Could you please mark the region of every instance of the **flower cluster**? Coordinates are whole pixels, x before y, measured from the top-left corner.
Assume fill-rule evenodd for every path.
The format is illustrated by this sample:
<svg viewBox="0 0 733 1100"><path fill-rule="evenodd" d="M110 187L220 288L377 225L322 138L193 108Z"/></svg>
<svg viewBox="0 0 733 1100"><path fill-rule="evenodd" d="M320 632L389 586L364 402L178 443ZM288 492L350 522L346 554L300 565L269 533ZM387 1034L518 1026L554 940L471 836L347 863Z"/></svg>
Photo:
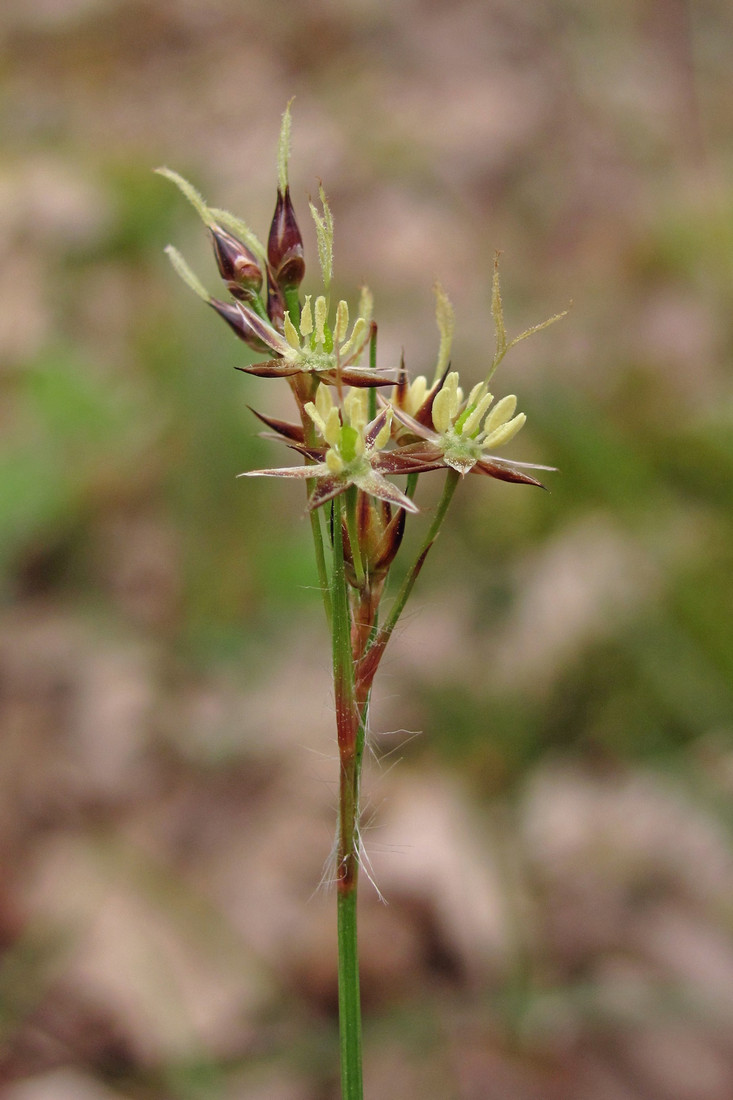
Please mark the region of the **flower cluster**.
<svg viewBox="0 0 733 1100"><path fill-rule="evenodd" d="M293 424L256 413L262 422L302 458L300 465L249 471L244 476L272 476L304 479L308 488L308 507L311 512L344 493L356 495L355 512L363 516L362 531L392 529L392 508L415 513L414 492L419 474L442 469L460 474L477 473L506 481L541 486L529 469L550 469L496 458L492 452L510 441L525 424L525 414L516 412L517 398L512 394L495 401L487 386L496 368L511 345L558 318L554 317L510 342L505 334L497 268L495 272L492 308L496 333L496 352L484 379L464 396L457 372L449 369L454 312L442 288L436 286L437 318L441 340L432 384L422 375L410 381L403 365L389 372L376 366L377 327L372 318L372 297L364 290L353 324L345 300L329 309L334 224L324 192L320 188L320 211L312 204L324 292L300 296L305 270L303 243L290 196L287 172L290 122L289 108L285 113L281 132L277 202L266 246L262 245L246 224L229 213L209 207L189 183L169 169L158 170L177 185L195 207L211 233L216 263L230 296L226 302L209 295L180 254L170 245L167 251L176 270L250 348L266 358L237 368L257 376L286 378L295 398L299 421ZM408 478L404 491L390 479L401 474ZM369 366L360 362L368 350Z"/></svg>

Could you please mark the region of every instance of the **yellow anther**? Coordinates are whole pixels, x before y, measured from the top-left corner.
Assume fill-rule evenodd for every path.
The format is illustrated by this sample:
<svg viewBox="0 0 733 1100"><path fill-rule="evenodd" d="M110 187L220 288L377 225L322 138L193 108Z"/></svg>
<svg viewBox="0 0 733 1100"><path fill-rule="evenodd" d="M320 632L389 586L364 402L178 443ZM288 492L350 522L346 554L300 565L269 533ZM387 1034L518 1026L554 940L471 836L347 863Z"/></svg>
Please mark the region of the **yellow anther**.
<svg viewBox="0 0 733 1100"><path fill-rule="evenodd" d="M486 382L481 382L474 386L469 395L467 403L468 407L477 405L487 391Z"/></svg>
<svg viewBox="0 0 733 1100"><path fill-rule="evenodd" d="M343 472L344 466L344 462L334 449L330 449L326 452L325 461L327 466L331 474L337 476Z"/></svg>
<svg viewBox="0 0 733 1100"><path fill-rule="evenodd" d="M311 296L307 295L301 312L300 325L300 332L303 337L309 336L313 330L313 322L311 306Z"/></svg>
<svg viewBox="0 0 733 1100"><path fill-rule="evenodd" d="M340 300L337 307L334 334L334 341L338 344L344 340L348 329L349 317L349 311L347 303L343 300Z"/></svg>
<svg viewBox="0 0 733 1100"><path fill-rule="evenodd" d="M374 449L379 450L386 446L389 441L391 435L392 417L392 410L390 407L387 412L385 423L377 435L374 442Z"/></svg>
<svg viewBox="0 0 733 1100"><path fill-rule="evenodd" d="M484 426L484 430L488 436L490 435L513 416L517 403L517 399L515 395L507 395L499 401L487 417Z"/></svg>
<svg viewBox="0 0 733 1100"><path fill-rule="evenodd" d="M339 411L336 407L332 407L329 411L325 423L323 434L326 441L332 446L336 444L340 438L341 426L341 420Z"/></svg>
<svg viewBox="0 0 733 1100"><path fill-rule="evenodd" d="M346 357L363 342L367 328L367 322L361 315L356 321L353 328L351 336L347 342L341 346L339 350L342 357Z"/></svg>
<svg viewBox="0 0 733 1100"><path fill-rule="evenodd" d="M351 425L358 430L362 429L366 424L368 420L368 398L365 390L351 388L344 399L344 407Z"/></svg>
<svg viewBox="0 0 733 1100"><path fill-rule="evenodd" d="M466 418L462 426L462 434L471 437L478 428L492 401L492 396L489 394L484 394L480 399L473 410ZM472 402L471 399L474 395L475 389L469 397L469 408Z"/></svg>
<svg viewBox="0 0 733 1100"><path fill-rule="evenodd" d="M410 385L406 397L407 412L413 415L419 410L425 399L427 391L427 379L423 376L417 376Z"/></svg>
<svg viewBox="0 0 733 1100"><path fill-rule="evenodd" d="M320 295L316 298L315 305L315 325L316 337L319 343L323 344L325 340L325 332L324 327L327 320L327 304L324 296Z"/></svg>
<svg viewBox="0 0 733 1100"><path fill-rule="evenodd" d="M289 345L295 350L301 350L301 340L290 318L289 311L286 311L284 317L284 335Z"/></svg>
<svg viewBox="0 0 733 1100"><path fill-rule="evenodd" d="M316 393L315 400L315 405L324 420L328 417L330 411L333 406L333 402L330 389L324 385L320 385Z"/></svg>
<svg viewBox="0 0 733 1100"><path fill-rule="evenodd" d="M432 417L434 428L438 433L443 434L448 432L452 424L452 419L450 411L453 394L444 387L436 396L433 402L432 411Z"/></svg>
<svg viewBox="0 0 733 1100"><path fill-rule="evenodd" d="M305 411L312 421L318 430L321 436L325 438L326 428L326 421L320 409L312 402L307 402L304 407Z"/></svg>
<svg viewBox="0 0 733 1100"><path fill-rule="evenodd" d="M482 448L495 448L506 443L515 436L522 427L526 421L526 415L523 413L519 413L511 420L503 424L483 440L481 444Z"/></svg>

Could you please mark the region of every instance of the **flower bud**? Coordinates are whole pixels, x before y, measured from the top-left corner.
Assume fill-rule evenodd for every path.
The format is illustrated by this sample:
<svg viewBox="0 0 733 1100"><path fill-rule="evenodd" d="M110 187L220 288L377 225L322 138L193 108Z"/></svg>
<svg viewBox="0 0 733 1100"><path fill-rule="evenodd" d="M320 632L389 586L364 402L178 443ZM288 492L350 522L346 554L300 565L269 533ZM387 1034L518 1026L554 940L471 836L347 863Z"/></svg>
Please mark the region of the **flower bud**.
<svg viewBox="0 0 733 1100"><path fill-rule="evenodd" d="M269 234L267 251L268 261L278 287L285 291L296 288L300 285L305 273L303 242L287 186L284 191L278 190L278 196Z"/></svg>
<svg viewBox="0 0 733 1100"><path fill-rule="evenodd" d="M386 579L387 573L399 549L404 532L406 513L402 507L394 512L389 502L359 491L357 499L357 527L360 553L365 574L372 589L380 589ZM344 533L344 552L347 575L350 585L357 587L347 529Z"/></svg>
<svg viewBox="0 0 733 1100"><path fill-rule="evenodd" d="M215 255L219 271L233 297L245 301L250 300L258 294L263 282L262 272L255 256L237 237L214 224L210 229L213 241Z"/></svg>

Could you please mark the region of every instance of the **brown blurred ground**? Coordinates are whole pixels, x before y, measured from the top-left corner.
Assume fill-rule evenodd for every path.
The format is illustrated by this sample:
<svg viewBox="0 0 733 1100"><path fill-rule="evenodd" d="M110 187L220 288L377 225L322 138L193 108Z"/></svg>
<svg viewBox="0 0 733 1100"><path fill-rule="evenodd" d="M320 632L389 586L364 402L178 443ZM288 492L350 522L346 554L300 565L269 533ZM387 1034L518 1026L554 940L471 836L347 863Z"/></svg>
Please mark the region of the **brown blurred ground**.
<svg viewBox="0 0 733 1100"><path fill-rule="evenodd" d="M439 276L457 307L456 367L477 381L492 350L488 303L494 250L501 249L507 321L514 333L574 302L569 319L519 347L497 378L497 393L516 391L530 419L511 454L561 467L549 495L498 484L467 484L423 577L386 669L375 709L376 758L370 765L367 847L386 907L365 883L362 913L367 1097L386 1100L728 1100L733 1094L733 754L733 453L731 381L733 257L733 13L724 1L593 2L269 3L259 0L6 0L0 11L0 296L0 1095L9 1100L328 1100L338 1095L332 897L316 891L333 836L334 770L327 650L299 492L233 480L239 471L274 459L245 406L286 412L285 394L233 372L243 351L170 273L161 248L174 239L213 289L214 269L195 215L151 168L168 163L265 235L274 200L276 138L283 105L295 94L291 188L304 224L307 199L322 178L336 218L336 286L352 300L364 280L375 290L381 360L431 372L436 345L431 284Z"/></svg>

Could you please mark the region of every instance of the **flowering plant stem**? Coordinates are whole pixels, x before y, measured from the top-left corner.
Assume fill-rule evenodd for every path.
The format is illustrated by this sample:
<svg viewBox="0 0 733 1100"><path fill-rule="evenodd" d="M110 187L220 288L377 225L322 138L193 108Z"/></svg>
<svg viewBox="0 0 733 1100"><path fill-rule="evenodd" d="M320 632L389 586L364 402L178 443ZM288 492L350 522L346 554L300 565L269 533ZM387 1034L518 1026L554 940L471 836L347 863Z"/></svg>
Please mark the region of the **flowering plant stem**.
<svg viewBox="0 0 733 1100"><path fill-rule="evenodd" d="M334 690L340 770L336 871L338 931L338 986L342 1095L345 1100L361 1100L363 1095L362 1076L362 1042L357 927L357 907L360 846L359 828L361 767L366 735L368 706L372 682L385 648L410 594L424 562L438 534L460 478L452 469L448 474L436 513L416 558L406 576L391 613L382 630L376 630L377 607L368 599L366 579L361 568L355 569L360 595L351 611L344 555L344 535L348 536L354 559L359 560L353 519L354 503L348 492L333 502L333 556L330 595Z"/></svg>
<svg viewBox="0 0 733 1100"><path fill-rule="evenodd" d="M334 502L333 529L333 563L331 596L332 622L333 671L340 769L336 880L338 899L338 988L342 1095L345 1100L359 1100L363 1097L361 1018L357 934L357 899L359 856L359 784L364 735L364 715L359 714L356 701L348 591L344 565L344 548L341 497Z"/></svg>
<svg viewBox="0 0 733 1100"><path fill-rule="evenodd" d="M436 318L441 338L432 384L422 374L410 382L404 364L386 372L377 365L377 331L371 294L364 288L355 321L345 300L330 308L334 223L323 188L319 187L321 213L310 203L316 231L324 294L300 296L299 287L305 275L303 242L290 196L287 171L290 135L290 105L283 117L278 156L278 194L266 248L239 217L209 206L192 185L170 169L159 169L192 204L211 234L216 262L231 300L225 302L210 295L175 247L166 248L174 268L192 291L216 312L248 347L267 359L237 368L258 377L288 380L300 422L292 423L256 412L256 416L300 458L299 464L245 472L244 476L297 478L305 481L318 576L331 637L339 765L339 800L334 879L337 892L338 938L338 988L342 1100L362 1100L362 1045L357 932L357 889L362 855L360 836L360 785L372 683L387 645L443 523L458 483L469 473L521 484L542 485L528 469L549 469L497 458L492 451L510 441L526 421L513 394L494 402L487 383L511 346L563 316L559 314L509 340L505 330L496 262L491 303L496 348L487 377L465 394L457 372L449 370L454 314L444 290L436 284ZM427 531L383 624L378 615L392 565L401 545L407 517L420 511L414 500L419 474L445 470L444 490ZM406 477L404 492L391 478ZM369 365L359 362L368 346Z"/></svg>

